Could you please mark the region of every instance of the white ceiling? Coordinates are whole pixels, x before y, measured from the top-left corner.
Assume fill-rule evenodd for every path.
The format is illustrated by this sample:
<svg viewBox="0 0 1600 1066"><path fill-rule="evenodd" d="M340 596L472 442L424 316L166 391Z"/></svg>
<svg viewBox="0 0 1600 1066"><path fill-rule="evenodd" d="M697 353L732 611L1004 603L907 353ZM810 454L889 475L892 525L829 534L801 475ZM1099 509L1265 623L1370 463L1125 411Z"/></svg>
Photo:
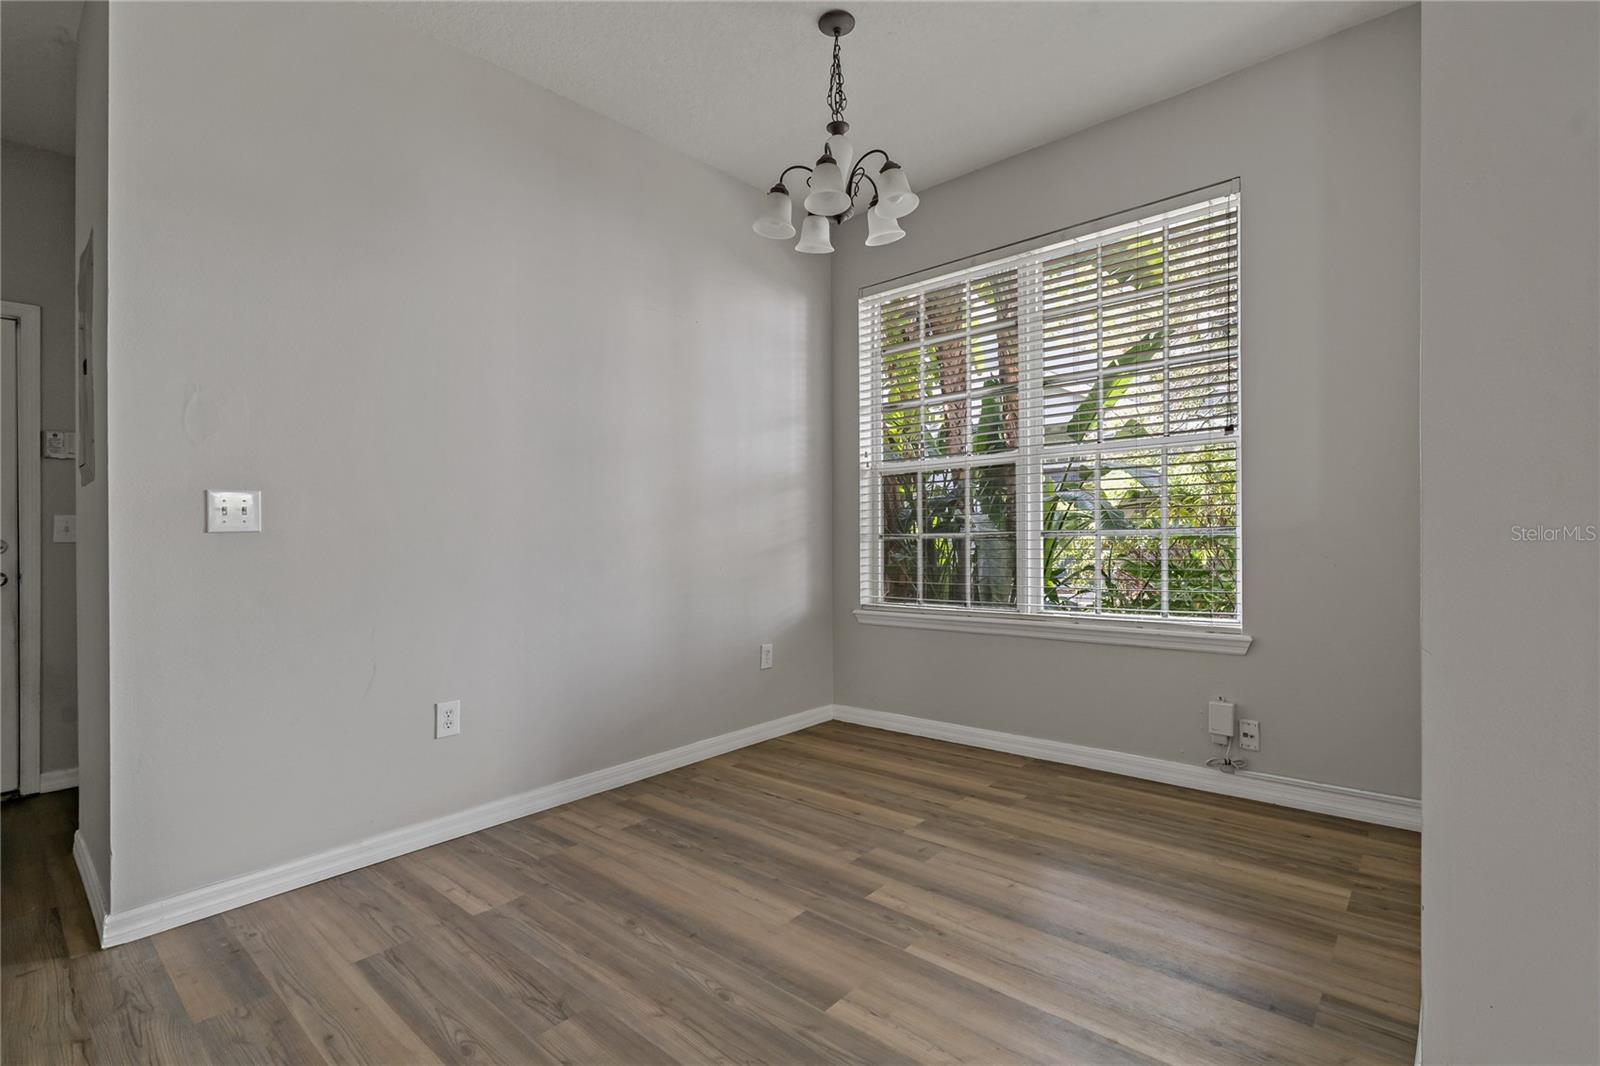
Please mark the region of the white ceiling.
<svg viewBox="0 0 1600 1066"><path fill-rule="evenodd" d="M1399 2L1331 2L1320 0L1241 2L913 2L845 0L859 21L842 45L852 138L861 148L882 145L922 189L1210 81L1405 5ZM823 138L831 45L814 24L831 3L755 2L457 2L385 3L389 15L682 151L753 186L766 188L784 165L814 159Z"/></svg>
<svg viewBox="0 0 1600 1066"><path fill-rule="evenodd" d="M69 155L75 152L75 120L76 36L82 4L39 0L6 0L0 7L0 138Z"/></svg>

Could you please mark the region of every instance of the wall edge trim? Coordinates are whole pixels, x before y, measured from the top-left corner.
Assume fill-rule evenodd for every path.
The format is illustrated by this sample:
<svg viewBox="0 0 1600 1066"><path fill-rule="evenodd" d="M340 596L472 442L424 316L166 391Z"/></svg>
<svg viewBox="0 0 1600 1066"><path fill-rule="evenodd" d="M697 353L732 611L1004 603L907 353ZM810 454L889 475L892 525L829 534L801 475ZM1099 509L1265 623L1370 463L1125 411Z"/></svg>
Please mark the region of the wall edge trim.
<svg viewBox="0 0 1600 1066"><path fill-rule="evenodd" d="M421 821L344 845L123 910L96 916L103 948L130 942L420 849L831 720L835 716L832 705L824 705L560 781L443 816ZM80 873L88 889L87 850L79 858Z"/></svg>
<svg viewBox="0 0 1600 1066"><path fill-rule="evenodd" d="M81 830L75 830L72 851L75 863L87 900L96 929L104 946L107 909L106 897L102 881Z"/></svg>
<svg viewBox="0 0 1600 1066"><path fill-rule="evenodd" d="M39 793L45 793L78 787L79 769L75 766L68 768L44 771L40 774L39 783Z"/></svg>
<svg viewBox="0 0 1600 1066"><path fill-rule="evenodd" d="M841 705L836 707L837 720L865 726L1014 754L1265 803L1413 831L1422 829L1421 800L1341 786L1248 771L1232 775L1192 764L893 713Z"/></svg>

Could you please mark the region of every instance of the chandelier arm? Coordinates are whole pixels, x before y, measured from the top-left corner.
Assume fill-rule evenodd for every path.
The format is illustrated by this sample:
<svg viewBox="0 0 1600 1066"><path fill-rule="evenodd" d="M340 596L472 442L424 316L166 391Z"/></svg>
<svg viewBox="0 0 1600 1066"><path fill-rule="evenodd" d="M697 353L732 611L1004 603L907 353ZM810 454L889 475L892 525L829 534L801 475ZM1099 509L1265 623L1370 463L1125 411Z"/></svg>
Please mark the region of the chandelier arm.
<svg viewBox="0 0 1600 1066"><path fill-rule="evenodd" d="M875 154L883 156L885 163L891 162L891 158L886 151L880 148L876 148L866 152L856 160L856 169L865 172L864 164L866 159Z"/></svg>
<svg viewBox="0 0 1600 1066"><path fill-rule="evenodd" d="M796 164L788 167L780 173L778 180L778 184L783 184L788 174L793 171L798 170L806 171L808 174L813 173L813 168L802 164Z"/></svg>
<svg viewBox="0 0 1600 1066"><path fill-rule="evenodd" d="M879 197L879 189L874 180L862 168L858 167L852 177L851 194L852 202L859 194L859 186L863 180L872 186L874 203Z"/></svg>

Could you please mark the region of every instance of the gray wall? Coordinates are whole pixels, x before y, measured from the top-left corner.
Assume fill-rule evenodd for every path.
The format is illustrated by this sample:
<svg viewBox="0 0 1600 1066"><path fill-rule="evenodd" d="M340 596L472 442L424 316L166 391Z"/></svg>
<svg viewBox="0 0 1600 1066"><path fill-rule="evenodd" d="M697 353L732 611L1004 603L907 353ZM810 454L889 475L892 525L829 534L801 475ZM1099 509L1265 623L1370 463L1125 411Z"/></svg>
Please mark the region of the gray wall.
<svg viewBox="0 0 1600 1066"><path fill-rule="evenodd" d="M1262 723L1263 747L1251 764L1259 770L1407 796L1419 793L1417 425L1418 13L1412 7L926 192L902 242L864 249L858 224L834 243L835 672L837 702L1194 763L1215 754L1204 736L1205 701L1222 693ZM856 293L861 286L1235 176L1242 177L1243 510L1244 622L1256 644L1242 657L863 626L850 614L857 602Z"/></svg>
<svg viewBox="0 0 1600 1066"><path fill-rule="evenodd" d="M827 264L750 234L760 193L498 69L432 42L359 5L127 4L112 11L111 275L116 366L109 385L116 908L121 909L599 768L831 702ZM201 531L205 488L263 489L265 533L209 537ZM462 736L433 740L433 701L464 699ZM776 668L757 669L761 641L776 642Z"/></svg>
<svg viewBox="0 0 1600 1066"><path fill-rule="evenodd" d="M76 491L78 537L76 551L79 805L79 829L112 907L116 898L111 865L111 735L108 612L109 601L106 416L107 349L110 289L107 284L109 79L109 4L94 0L84 3L77 39L74 265L92 232L95 247L94 348L96 479L88 486L79 485ZM80 449L85 448L84 426L78 425Z"/></svg>
<svg viewBox="0 0 1600 1066"><path fill-rule="evenodd" d="M0 294L5 300L33 304L41 308L41 354L40 396L41 428L73 430L75 417L75 318L74 169L71 157L7 141L0 143L0 228L4 234L4 252L0 259ZM73 545L52 542L52 515L75 513L76 468L71 460L40 460L42 563L38 574L41 580L40 761L42 772L71 769L77 766L75 559Z"/></svg>
<svg viewBox="0 0 1600 1066"><path fill-rule="evenodd" d="M1425 4L1422 25L1422 291L1421 334L1424 1054L1431 1063L1592 1063L1600 1060L1600 726L1600 546L1591 540L1518 539L1517 527L1600 526L1600 313L1600 140L1600 9L1593 4L1447 4Z"/></svg>

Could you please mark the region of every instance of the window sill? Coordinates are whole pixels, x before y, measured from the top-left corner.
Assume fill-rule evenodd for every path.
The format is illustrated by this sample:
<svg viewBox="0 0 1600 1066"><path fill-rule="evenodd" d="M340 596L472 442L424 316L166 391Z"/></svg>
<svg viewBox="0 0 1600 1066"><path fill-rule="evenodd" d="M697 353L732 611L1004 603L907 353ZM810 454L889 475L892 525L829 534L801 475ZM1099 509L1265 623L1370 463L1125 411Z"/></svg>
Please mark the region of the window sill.
<svg viewBox="0 0 1600 1066"><path fill-rule="evenodd" d="M864 624L991 635L1005 635L1069 641L1236 655L1245 655L1254 639L1240 630L1207 628L1196 624L1161 622L1112 623L1097 619L1047 618L1036 616L987 614L950 610L864 606L853 611L858 621Z"/></svg>

